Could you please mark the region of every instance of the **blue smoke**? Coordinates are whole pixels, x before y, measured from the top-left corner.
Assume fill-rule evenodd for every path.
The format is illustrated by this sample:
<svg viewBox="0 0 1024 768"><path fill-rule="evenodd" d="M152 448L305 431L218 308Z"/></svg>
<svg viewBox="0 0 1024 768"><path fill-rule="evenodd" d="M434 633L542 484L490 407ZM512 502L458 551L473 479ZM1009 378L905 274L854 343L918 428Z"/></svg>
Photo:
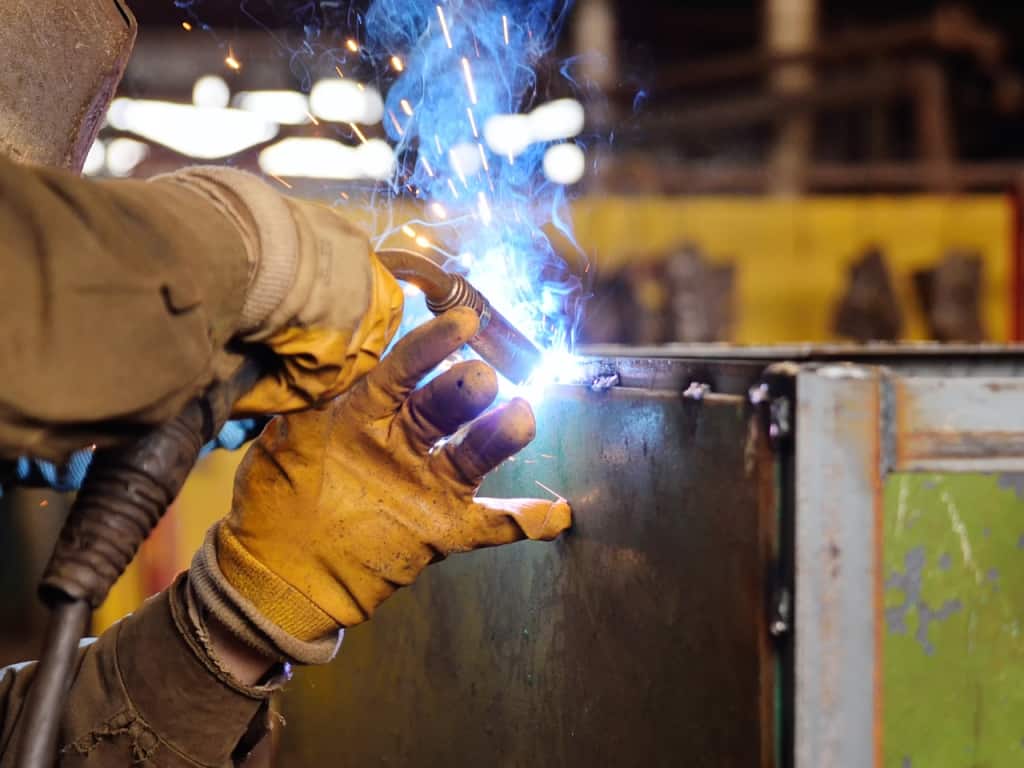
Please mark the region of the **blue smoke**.
<svg viewBox="0 0 1024 768"><path fill-rule="evenodd" d="M580 284L555 251L544 229L549 225L568 233L564 187L546 180L541 166L548 143L533 143L513 157L495 155L484 140L484 129L490 117L527 112L537 96L537 69L552 50L565 23L569 3L564 0L450 0L438 4L430 0L374 0L366 15L363 53L382 65L398 55L404 69L386 92L384 126L402 162L393 188L445 212L429 233L437 251L447 257L446 268L463 272L512 322L544 349L567 350L572 346ZM411 309L408 321L417 324L424 316Z"/></svg>

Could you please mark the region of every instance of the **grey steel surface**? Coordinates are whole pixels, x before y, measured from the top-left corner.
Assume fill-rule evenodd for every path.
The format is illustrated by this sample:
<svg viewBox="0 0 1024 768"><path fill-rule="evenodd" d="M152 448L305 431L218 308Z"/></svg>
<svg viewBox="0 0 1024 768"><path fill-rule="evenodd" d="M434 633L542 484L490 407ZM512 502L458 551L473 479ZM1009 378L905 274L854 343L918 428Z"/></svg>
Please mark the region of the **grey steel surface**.
<svg viewBox="0 0 1024 768"><path fill-rule="evenodd" d="M880 415L883 372L877 368L849 365L834 365L802 371L797 375L796 476L795 750L796 768L867 768L875 764L875 719L880 695L876 673L879 665L878 628L881 613L879 584L881 504Z"/></svg>
<svg viewBox="0 0 1024 768"><path fill-rule="evenodd" d="M599 394L582 387L560 387L537 410L539 430L535 443L494 475L484 490L492 496L545 495L537 480L571 499L576 514L574 531L557 543L527 543L455 557L430 567L418 582L385 603L371 622L348 631L339 658L326 668L300 670L283 700L284 730L278 765L513 766L698 766L737 768L773 765L773 655L766 625L766 597L775 530L773 467L760 419L742 397L712 396L701 402L684 400L675 386L664 389L620 387ZM638 362L618 361L635 383L652 372ZM655 379L686 381L689 369L669 366Z"/></svg>

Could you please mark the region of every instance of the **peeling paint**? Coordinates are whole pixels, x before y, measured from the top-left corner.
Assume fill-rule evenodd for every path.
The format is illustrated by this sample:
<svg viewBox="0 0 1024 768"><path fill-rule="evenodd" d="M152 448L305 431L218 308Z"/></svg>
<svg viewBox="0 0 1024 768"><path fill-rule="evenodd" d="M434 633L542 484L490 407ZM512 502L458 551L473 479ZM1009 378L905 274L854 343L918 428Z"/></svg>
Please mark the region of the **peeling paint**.
<svg viewBox="0 0 1024 768"><path fill-rule="evenodd" d="M890 632L898 634L907 634L908 630L906 618L911 609L917 610L917 629L914 637L927 655L934 655L935 649L928 636L930 624L941 621L963 609L960 599L947 600L935 611L922 598L922 577L926 563L926 555L923 547L915 547L906 554L904 561L905 571L893 573L886 581L886 588L897 589L904 593L904 599L901 605L886 607L885 612L886 624Z"/></svg>
<svg viewBox="0 0 1024 768"><path fill-rule="evenodd" d="M997 482L999 487L1004 489L1013 491L1018 499L1024 500L1024 474L1018 473L1000 473L997 477Z"/></svg>

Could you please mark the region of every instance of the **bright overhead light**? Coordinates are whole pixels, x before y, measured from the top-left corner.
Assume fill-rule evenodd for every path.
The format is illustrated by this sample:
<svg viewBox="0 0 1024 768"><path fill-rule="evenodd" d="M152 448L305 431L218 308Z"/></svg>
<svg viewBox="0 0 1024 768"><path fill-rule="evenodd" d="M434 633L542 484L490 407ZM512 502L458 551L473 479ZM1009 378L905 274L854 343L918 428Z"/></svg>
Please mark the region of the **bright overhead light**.
<svg viewBox="0 0 1024 768"><path fill-rule="evenodd" d="M108 113L108 121L115 128L133 133L186 155L201 159L213 159L229 156L273 138L278 134L279 126L252 113L237 109L192 106L160 101L120 99L113 102Z"/></svg>
<svg viewBox="0 0 1024 768"><path fill-rule="evenodd" d="M331 79L318 81L311 90L309 100L312 113L326 120L345 123L375 124L382 119L384 110L383 103L379 92L371 86L363 86L349 79Z"/></svg>
<svg viewBox="0 0 1024 768"><path fill-rule="evenodd" d="M106 168L110 175L120 177L128 176L149 153L149 146L142 142L127 138L112 139L107 147L106 152Z"/></svg>
<svg viewBox="0 0 1024 768"><path fill-rule="evenodd" d="M527 114L499 114L488 119L484 126L484 138L489 148L496 154L513 157L520 154L533 143L559 141L577 136L584 128L585 116L583 106L576 100L566 98L542 104Z"/></svg>
<svg viewBox="0 0 1024 768"><path fill-rule="evenodd" d="M515 156L521 154L531 143L529 118L521 114L505 114L489 117L484 125L484 138L489 148L496 154L507 156Z"/></svg>
<svg viewBox="0 0 1024 768"><path fill-rule="evenodd" d="M396 162L393 149L381 139L372 139L353 147L331 139L294 137L285 139L263 150L258 157L259 166L264 173L277 176L351 180L360 179L387 180L395 172Z"/></svg>
<svg viewBox="0 0 1024 768"><path fill-rule="evenodd" d="M83 165L83 174L92 176L101 173L104 167L106 155L106 150L104 142L96 139L90 148Z"/></svg>
<svg viewBox="0 0 1024 768"><path fill-rule="evenodd" d="M547 148L543 158L543 169L546 177L551 181L558 184L567 185L575 183L582 178L585 168L585 157L583 151L575 143L560 143Z"/></svg>
<svg viewBox="0 0 1024 768"><path fill-rule="evenodd" d="M582 104L574 99L563 98L540 105L529 113L530 130L531 138L535 142L563 140L577 136L584 128L585 114Z"/></svg>
<svg viewBox="0 0 1024 768"><path fill-rule="evenodd" d="M476 144L463 142L453 146L449 151L449 161L456 175L463 179L473 175L479 171L482 164L482 160Z"/></svg>
<svg viewBox="0 0 1024 768"><path fill-rule="evenodd" d="M310 122L308 98L300 92L287 90L265 90L263 91L244 91L236 94L232 100L233 106L260 116L266 120L282 124L298 125Z"/></svg>
<svg viewBox="0 0 1024 768"><path fill-rule="evenodd" d="M228 85L221 77L214 75L207 75L197 79L193 88L192 95L193 105L201 107L211 107L222 108L228 105L230 97L230 90Z"/></svg>

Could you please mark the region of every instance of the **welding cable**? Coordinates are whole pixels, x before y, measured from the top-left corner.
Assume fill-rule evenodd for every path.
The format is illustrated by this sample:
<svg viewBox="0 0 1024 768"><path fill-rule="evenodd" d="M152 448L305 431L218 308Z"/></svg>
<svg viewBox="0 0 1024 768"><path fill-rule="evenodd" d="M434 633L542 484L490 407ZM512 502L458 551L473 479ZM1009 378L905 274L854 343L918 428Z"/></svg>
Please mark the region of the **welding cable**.
<svg viewBox="0 0 1024 768"><path fill-rule="evenodd" d="M60 534L39 588L40 598L52 609L42 654L19 721L20 743L15 765L19 768L47 768L55 764L57 733L66 702L78 646L92 611L98 607L177 495L193 467L204 444L212 440L227 419L235 402L255 385L264 368L256 358L247 358L232 377L189 402L178 416L131 444L97 451L84 482Z"/></svg>

